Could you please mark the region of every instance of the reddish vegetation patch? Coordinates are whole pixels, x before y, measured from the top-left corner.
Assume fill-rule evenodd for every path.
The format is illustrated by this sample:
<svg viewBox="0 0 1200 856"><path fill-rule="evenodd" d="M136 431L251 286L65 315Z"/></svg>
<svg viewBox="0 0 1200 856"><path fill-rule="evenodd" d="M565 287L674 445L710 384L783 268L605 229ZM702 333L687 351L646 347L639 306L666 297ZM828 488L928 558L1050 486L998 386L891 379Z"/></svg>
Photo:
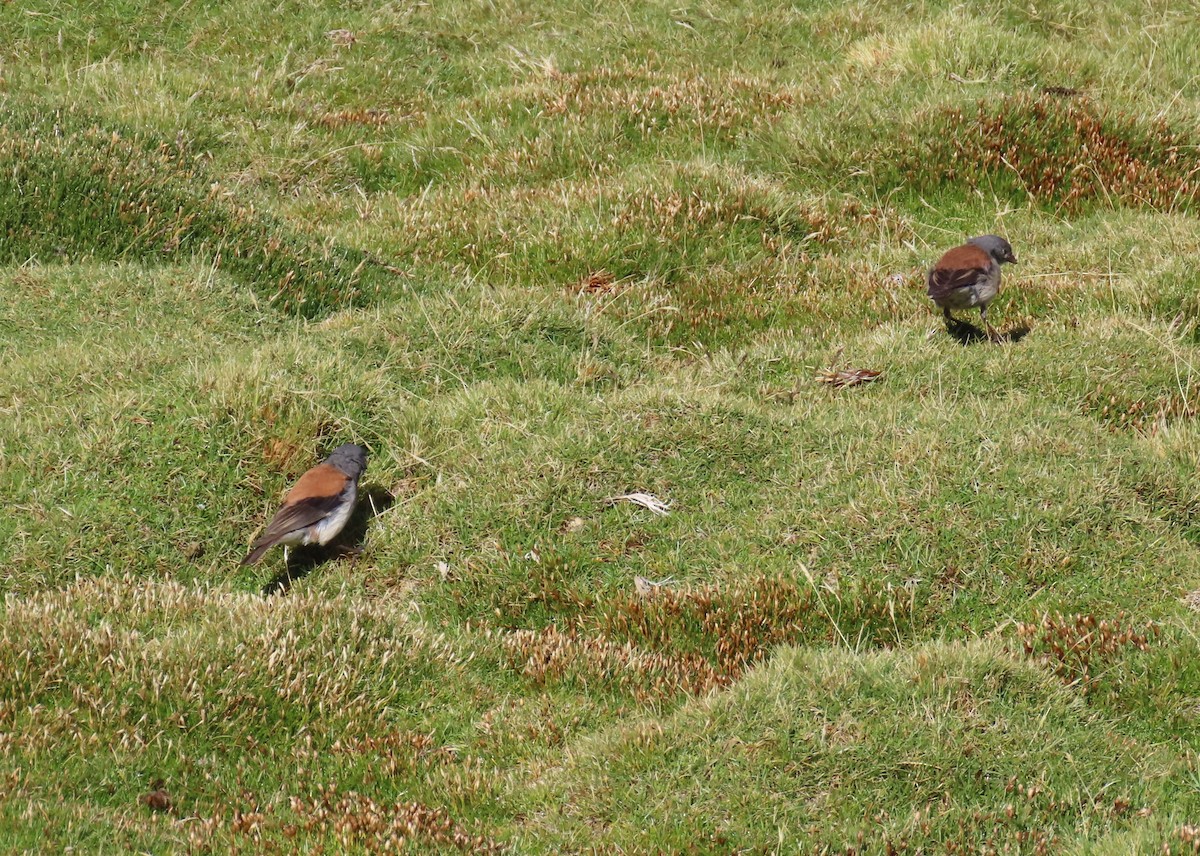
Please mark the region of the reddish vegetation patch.
<svg viewBox="0 0 1200 856"><path fill-rule="evenodd" d="M696 694L727 683L729 679L720 673L700 655L694 653L677 655L642 650L628 643L621 644L600 636L586 636L573 632L563 633L552 626L539 631L521 630L504 635L503 644L511 663L539 685L574 678L585 685L608 684L641 700L671 696L681 691Z"/></svg>
<svg viewBox="0 0 1200 856"><path fill-rule="evenodd" d="M443 809L431 807L419 802L382 803L352 791L341 793L331 787L320 789L316 798L290 797L287 813L264 810L234 811L231 818L215 817L200 821L190 826L189 845L201 848L211 847L223 832L237 839L252 841L257 852L296 852L281 845L281 841L310 841L324 839L337 843L339 853L351 848L374 853L427 852L431 846L452 847L467 853L490 854L503 852L503 845L485 836L470 834ZM325 852L319 847L314 852Z"/></svg>
<svg viewBox="0 0 1200 856"><path fill-rule="evenodd" d="M312 124L328 130L334 130L348 126L381 128L394 122L406 120L424 120L423 114L415 113L397 113L389 109L362 108L314 114L311 118Z"/></svg>
<svg viewBox="0 0 1200 856"><path fill-rule="evenodd" d="M599 598L573 588L554 573L541 578L535 598L559 614L557 625L540 630L515 630L504 635L503 642L510 664L538 683L573 681L583 684L604 683L641 699L667 697L679 692L698 693L736 681L748 667L766 658L775 645L805 641L837 641L839 629L864 643L885 644L895 641L898 624L908 622L908 603L897 603L885 593L863 590L839 594L800 587L785 579L757 578L728 587L704 586L685 590L657 587L646 596L634 591L619 597Z"/></svg>
<svg viewBox="0 0 1200 856"><path fill-rule="evenodd" d="M1046 613L1038 623L1017 623L1017 633L1022 642L1025 654L1050 668L1067 684L1080 687L1085 693L1097 685L1096 667L1112 660L1125 649L1147 650L1150 641L1162 632L1157 624L1149 622L1140 630L1135 628L1123 612L1115 618L1098 620L1092 614L1074 614Z"/></svg>
<svg viewBox="0 0 1200 856"><path fill-rule="evenodd" d="M815 604L812 589L801 590L788 580L761 578L723 590L711 585L682 591L659 587L649 599L634 595L616 599L604 605L593 620L601 631L614 637L635 640L655 648L667 648L691 640L693 645L710 649L710 655L723 674L730 678L738 677L747 665L763 658L771 646L799 637Z"/></svg>
<svg viewBox="0 0 1200 856"><path fill-rule="evenodd" d="M1115 429L1126 429L1148 434L1154 434L1167 425L1177 420L1195 418L1200 407L1199 390L1189 390L1186 398L1176 390L1150 398L1134 398L1098 387L1085 397L1083 409Z"/></svg>
<svg viewBox="0 0 1200 856"><path fill-rule="evenodd" d="M403 731L356 737L347 736L335 741L327 751L332 755L359 756L369 759L374 771L389 778L414 775L419 771L456 764L459 760L457 753L447 747L437 744L430 736L416 732Z"/></svg>
<svg viewBox="0 0 1200 856"><path fill-rule="evenodd" d="M1200 825L1185 824L1177 830L1176 837L1164 842L1161 852L1165 854L1183 854L1200 853Z"/></svg>
<svg viewBox="0 0 1200 856"><path fill-rule="evenodd" d="M973 113L958 109L946 111L927 125L936 131L901 160L901 181L910 174L945 181L977 182L982 172L1012 183L1039 202L1052 203L1066 210L1076 210L1095 200L1168 210L1192 207L1200 190L1195 162L1187 154L1195 145L1160 121L1147 122L1120 112L1104 110L1086 98L1066 101L1052 97L1020 95L1004 99L997 108L991 101L981 101Z"/></svg>
<svg viewBox="0 0 1200 856"><path fill-rule="evenodd" d="M263 458L270 465L279 470L289 470L293 464L306 450L298 443L291 440L276 437L265 439L263 443Z"/></svg>
<svg viewBox="0 0 1200 856"><path fill-rule="evenodd" d="M470 853L497 853L502 849L500 845L481 836L468 835L443 809L430 807L418 802L380 804L351 792L340 796L328 790L317 799L307 800L292 797L291 809L300 819L299 829L306 833L335 834L346 845L363 846L372 851L404 849L406 845L414 845L419 851L424 844L451 845Z"/></svg>

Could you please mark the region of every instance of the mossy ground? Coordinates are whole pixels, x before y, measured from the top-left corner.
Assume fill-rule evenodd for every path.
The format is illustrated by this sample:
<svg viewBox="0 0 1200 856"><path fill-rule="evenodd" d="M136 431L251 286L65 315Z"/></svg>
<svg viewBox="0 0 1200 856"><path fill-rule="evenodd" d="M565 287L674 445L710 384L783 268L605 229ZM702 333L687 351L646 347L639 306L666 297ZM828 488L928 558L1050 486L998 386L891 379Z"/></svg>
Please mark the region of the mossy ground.
<svg viewBox="0 0 1200 856"><path fill-rule="evenodd" d="M0 12L0 495L0 850L159 852L607 852L788 853L1193 852L1200 847L1200 595L1200 492L1197 102L1193 64L1200 24L1168 4L1005 3L985 9L942 3L345 4L229 3L20 3ZM343 441L369 445L364 502L345 539L362 553L237 564L289 482ZM990 314L1013 341L959 344L923 295L923 272L945 247L993 230L1009 236L1020 258ZM827 367L882 370L875 382L839 390L814 379ZM635 491L670 502L667 516L615 498ZM644 598L636 577L668 583Z"/></svg>

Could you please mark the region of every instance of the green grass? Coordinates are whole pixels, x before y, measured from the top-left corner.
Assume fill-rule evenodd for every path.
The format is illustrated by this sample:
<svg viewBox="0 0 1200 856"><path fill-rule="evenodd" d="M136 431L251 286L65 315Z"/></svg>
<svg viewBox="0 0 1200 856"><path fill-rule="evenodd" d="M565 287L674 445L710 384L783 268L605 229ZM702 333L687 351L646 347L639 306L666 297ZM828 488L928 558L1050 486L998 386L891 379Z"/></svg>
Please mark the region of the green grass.
<svg viewBox="0 0 1200 856"><path fill-rule="evenodd" d="M567 3L307 4L22 2L0 9L0 495L0 852L293 852L736 853L1185 853L1200 847L1200 595L1200 426L1197 175L1200 105L1192 91L1197 23L1168 4L1005 3L985 11L948 3ZM290 482L337 444L367 444L366 500L347 533L364 548L291 577L277 552L252 569L238 562ZM1021 341L958 345L923 294L924 271L947 246L993 230L1010 238L1019 257L990 316ZM875 383L838 391L815 380L828 367L882 370ZM665 517L613 497L647 491L671 504ZM647 598L635 578L667 582Z"/></svg>

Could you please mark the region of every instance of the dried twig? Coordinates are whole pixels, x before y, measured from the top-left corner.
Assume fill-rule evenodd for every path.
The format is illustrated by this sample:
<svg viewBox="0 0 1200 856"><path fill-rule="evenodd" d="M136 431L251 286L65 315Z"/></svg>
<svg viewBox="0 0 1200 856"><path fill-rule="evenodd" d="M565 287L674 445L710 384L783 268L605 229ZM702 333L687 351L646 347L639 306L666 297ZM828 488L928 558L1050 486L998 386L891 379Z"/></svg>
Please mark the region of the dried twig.
<svg viewBox="0 0 1200 856"><path fill-rule="evenodd" d="M1073 97L1083 94L1081 90L1075 87L1058 85L1051 85L1042 88L1042 92L1046 94L1062 97Z"/></svg>
<svg viewBox="0 0 1200 856"><path fill-rule="evenodd" d="M832 384L836 388L844 388L874 381L883 373L877 370L863 369L853 369L839 370L830 368L816 373L815 378L818 382Z"/></svg>

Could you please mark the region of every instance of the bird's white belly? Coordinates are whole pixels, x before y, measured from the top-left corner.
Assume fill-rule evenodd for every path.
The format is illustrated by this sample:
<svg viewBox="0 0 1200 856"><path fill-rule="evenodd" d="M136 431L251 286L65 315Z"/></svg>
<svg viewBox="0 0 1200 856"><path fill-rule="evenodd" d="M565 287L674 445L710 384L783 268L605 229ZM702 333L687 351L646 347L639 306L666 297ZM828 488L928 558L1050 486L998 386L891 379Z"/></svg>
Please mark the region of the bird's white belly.
<svg viewBox="0 0 1200 856"><path fill-rule="evenodd" d="M356 486L351 485L344 498L338 510L307 530L308 535L303 543L307 544L316 543L323 546L329 543L344 527L353 513L356 499Z"/></svg>
<svg viewBox="0 0 1200 856"><path fill-rule="evenodd" d="M943 302L953 308L960 309L972 308L980 306L986 306L997 295L999 288L999 282L994 283L983 283L957 289Z"/></svg>

